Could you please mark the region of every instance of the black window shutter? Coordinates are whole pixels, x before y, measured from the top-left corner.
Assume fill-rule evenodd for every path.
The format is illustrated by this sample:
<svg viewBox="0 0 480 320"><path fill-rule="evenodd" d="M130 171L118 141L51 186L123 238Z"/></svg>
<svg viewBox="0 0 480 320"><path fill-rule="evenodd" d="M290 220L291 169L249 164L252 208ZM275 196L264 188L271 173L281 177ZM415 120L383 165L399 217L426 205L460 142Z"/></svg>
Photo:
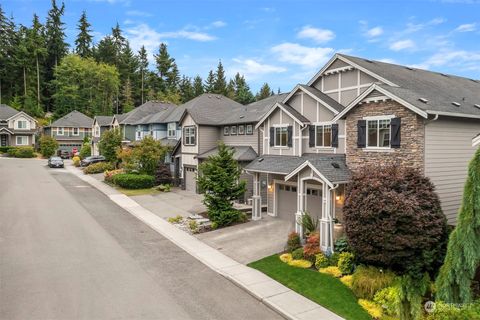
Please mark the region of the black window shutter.
<svg viewBox="0 0 480 320"><path fill-rule="evenodd" d="M314 125L310 125L309 128L309 147L311 148L315 147L315 131L316 127Z"/></svg>
<svg viewBox="0 0 480 320"><path fill-rule="evenodd" d="M338 148L338 124L332 124L331 128L332 132L332 147L337 148Z"/></svg>
<svg viewBox="0 0 480 320"><path fill-rule="evenodd" d="M270 145L271 147L274 146L274 136L275 132L274 131L274 127L270 127Z"/></svg>
<svg viewBox="0 0 480 320"><path fill-rule="evenodd" d="M357 146L360 148L365 148L366 146L366 120L359 120L357 123Z"/></svg>
<svg viewBox="0 0 480 320"><path fill-rule="evenodd" d="M292 145L293 133L293 126L288 126L287 129L287 145L288 147L292 147L293 143Z"/></svg>
<svg viewBox="0 0 480 320"><path fill-rule="evenodd" d="M394 148L400 148L401 136L401 129L400 131L401 125L401 118L395 118L391 119L391 147Z"/></svg>

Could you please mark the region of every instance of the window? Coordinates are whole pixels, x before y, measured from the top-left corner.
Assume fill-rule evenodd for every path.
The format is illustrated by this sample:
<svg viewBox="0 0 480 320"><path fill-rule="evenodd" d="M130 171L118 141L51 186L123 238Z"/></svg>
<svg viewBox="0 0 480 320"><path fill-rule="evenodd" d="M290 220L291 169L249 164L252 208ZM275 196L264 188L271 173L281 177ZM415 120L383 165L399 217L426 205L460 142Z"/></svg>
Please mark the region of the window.
<svg viewBox="0 0 480 320"><path fill-rule="evenodd" d="M315 146L318 147L332 147L332 126L330 125L317 125L316 128L316 141Z"/></svg>
<svg viewBox="0 0 480 320"><path fill-rule="evenodd" d="M237 133L237 126L231 126L230 133L232 135L236 135Z"/></svg>
<svg viewBox="0 0 480 320"><path fill-rule="evenodd" d="M229 126L225 126L223 132L224 136L228 136L229 135L229 131L230 127Z"/></svg>
<svg viewBox="0 0 480 320"><path fill-rule="evenodd" d="M165 158L164 162L165 164L169 164L172 163L172 158L170 153L168 151L165 155Z"/></svg>
<svg viewBox="0 0 480 320"><path fill-rule="evenodd" d="M245 133L245 126L243 125L239 125L238 128L238 134L240 135L244 135Z"/></svg>
<svg viewBox="0 0 480 320"><path fill-rule="evenodd" d="M73 135L75 136L79 136L79 128L73 128Z"/></svg>
<svg viewBox="0 0 480 320"><path fill-rule="evenodd" d="M62 127L58 127L57 130L57 135L59 135L63 136L64 134L64 128Z"/></svg>
<svg viewBox="0 0 480 320"><path fill-rule="evenodd" d="M29 145L28 144L28 137L26 136L17 136L16 139L16 145L21 146Z"/></svg>
<svg viewBox="0 0 480 320"><path fill-rule="evenodd" d="M95 126L95 137L100 137L100 128L97 124L97 126Z"/></svg>
<svg viewBox="0 0 480 320"><path fill-rule="evenodd" d="M27 129L27 121L25 120L20 120L16 122L17 124L17 129Z"/></svg>
<svg viewBox="0 0 480 320"><path fill-rule="evenodd" d="M247 125L246 126L246 134L249 135L253 135L253 125L251 124Z"/></svg>
<svg viewBox="0 0 480 320"><path fill-rule="evenodd" d="M288 137L288 131L286 126L284 127L275 127L275 135L274 146L277 147L287 147Z"/></svg>
<svg viewBox="0 0 480 320"><path fill-rule="evenodd" d="M142 138L142 132L140 131L135 132L137 133L136 141L137 140L141 140Z"/></svg>
<svg viewBox="0 0 480 320"><path fill-rule="evenodd" d="M175 138L176 136L176 123L172 122L174 123L168 123L167 130L167 134L168 138Z"/></svg>
<svg viewBox="0 0 480 320"><path fill-rule="evenodd" d="M195 145L196 143L196 129L194 126L184 127L184 145L191 146Z"/></svg>
<svg viewBox="0 0 480 320"><path fill-rule="evenodd" d="M366 144L367 148L390 148L390 127L391 119L376 119L374 120L367 120L367 139Z"/></svg>

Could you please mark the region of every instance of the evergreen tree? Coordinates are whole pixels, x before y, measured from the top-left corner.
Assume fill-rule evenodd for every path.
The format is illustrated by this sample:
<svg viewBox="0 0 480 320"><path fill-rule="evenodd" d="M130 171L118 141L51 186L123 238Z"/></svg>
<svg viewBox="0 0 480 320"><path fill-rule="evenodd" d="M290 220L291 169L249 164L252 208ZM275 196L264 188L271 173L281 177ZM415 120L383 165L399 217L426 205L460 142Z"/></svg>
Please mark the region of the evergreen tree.
<svg viewBox="0 0 480 320"><path fill-rule="evenodd" d="M137 58L139 63L140 85L140 89L141 103L142 105L145 101L145 96L146 92L145 87L146 72L148 71L148 58L146 50L144 46L142 46L139 51Z"/></svg>
<svg viewBox="0 0 480 320"><path fill-rule="evenodd" d="M155 54L154 56L156 63L157 74L158 76L159 88L162 93L166 93L168 91L175 91L179 81L179 72L174 58L170 56L168 52L167 45L161 42L158 54Z"/></svg>
<svg viewBox="0 0 480 320"><path fill-rule="evenodd" d="M447 303L464 304L470 303L475 299L479 298L480 252L480 240L479 236L480 230L480 149L478 149L475 154L469 165L467 178L464 189L462 205L459 213L457 226L450 236L447 250L447 254L443 265L440 270L439 275L436 281L437 295L438 299Z"/></svg>
<svg viewBox="0 0 480 320"><path fill-rule="evenodd" d="M237 73L235 76L234 81L233 81L235 93L234 100L242 104L248 104L256 100L252 93L244 77Z"/></svg>
<svg viewBox="0 0 480 320"><path fill-rule="evenodd" d="M181 98L181 102L184 103L194 98L195 94L193 86L190 78L183 76L180 82L179 87L179 91Z"/></svg>
<svg viewBox="0 0 480 320"><path fill-rule="evenodd" d="M122 94L122 98L123 96L121 107L122 105L122 113L125 113L130 111L133 110L134 106L133 96L132 87L130 79L129 80L128 77L123 86Z"/></svg>
<svg viewBox="0 0 480 320"><path fill-rule="evenodd" d="M95 50L95 59L99 62L103 62L110 65L115 65L117 52L116 51L113 41L112 36L108 35L106 36L100 40Z"/></svg>
<svg viewBox="0 0 480 320"><path fill-rule="evenodd" d="M84 58L93 56L93 37L91 34L92 30L90 29L91 25L87 20L86 12L83 11L77 26L79 32L75 41L75 53Z"/></svg>
<svg viewBox="0 0 480 320"><path fill-rule="evenodd" d="M209 93L213 93L214 91L214 86L216 82L216 77L213 71L211 69L205 82L204 88L204 92Z"/></svg>
<svg viewBox="0 0 480 320"><path fill-rule="evenodd" d="M193 83L194 98L204 93L204 89L203 82L202 78L198 75L194 78Z"/></svg>
<svg viewBox="0 0 480 320"><path fill-rule="evenodd" d="M269 83L264 83L261 88L259 92L257 93L256 98L257 101L264 99L274 94L273 91L268 84Z"/></svg>
<svg viewBox="0 0 480 320"><path fill-rule="evenodd" d="M215 73L215 81L213 87L213 91L214 93L226 95L227 91L227 84L225 75L225 71L221 62L222 61L219 61L216 72Z"/></svg>
<svg viewBox="0 0 480 320"><path fill-rule="evenodd" d="M230 79L226 89L226 94L224 95L233 100L235 100L236 95L235 88L235 84L234 80Z"/></svg>
<svg viewBox="0 0 480 320"><path fill-rule="evenodd" d="M43 112L41 105L41 83L40 83L42 75L41 74L41 69L40 65L43 64L47 54L45 34L44 33L44 26L40 22L38 17L35 13L33 20L32 27L29 31L29 46L32 53L35 61L36 77L36 97L37 95L36 104L36 108L33 110L27 110L33 115L41 115Z"/></svg>
<svg viewBox="0 0 480 320"><path fill-rule="evenodd" d="M0 4L0 104L12 100L16 93L16 89L18 86L18 80L16 60L15 54L18 46L18 36L13 18L7 18Z"/></svg>

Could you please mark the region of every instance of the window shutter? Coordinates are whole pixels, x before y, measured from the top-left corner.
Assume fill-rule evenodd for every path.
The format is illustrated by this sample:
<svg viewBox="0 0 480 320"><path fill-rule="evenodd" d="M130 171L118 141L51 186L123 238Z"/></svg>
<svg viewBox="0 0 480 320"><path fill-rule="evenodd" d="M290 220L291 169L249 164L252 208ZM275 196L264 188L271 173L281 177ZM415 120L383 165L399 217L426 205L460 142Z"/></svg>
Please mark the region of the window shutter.
<svg viewBox="0 0 480 320"><path fill-rule="evenodd" d="M332 135L332 147L337 148L338 148L338 124L333 124L331 125Z"/></svg>
<svg viewBox="0 0 480 320"><path fill-rule="evenodd" d="M274 146L274 133L275 135L274 127L270 127L270 145L271 147Z"/></svg>
<svg viewBox="0 0 480 320"><path fill-rule="evenodd" d="M315 131L316 127L314 125L310 125L309 128L309 147L311 148L315 147Z"/></svg>
<svg viewBox="0 0 480 320"><path fill-rule="evenodd" d="M365 148L366 146L366 120L359 120L357 123L357 146L360 148Z"/></svg>
<svg viewBox="0 0 480 320"><path fill-rule="evenodd" d="M401 118L395 118L391 119L391 147L394 148L400 148L401 136L401 129L400 131L401 125Z"/></svg>
<svg viewBox="0 0 480 320"><path fill-rule="evenodd" d="M287 145L288 147L292 147L293 143L292 145L293 133L293 126L288 126L287 129Z"/></svg>

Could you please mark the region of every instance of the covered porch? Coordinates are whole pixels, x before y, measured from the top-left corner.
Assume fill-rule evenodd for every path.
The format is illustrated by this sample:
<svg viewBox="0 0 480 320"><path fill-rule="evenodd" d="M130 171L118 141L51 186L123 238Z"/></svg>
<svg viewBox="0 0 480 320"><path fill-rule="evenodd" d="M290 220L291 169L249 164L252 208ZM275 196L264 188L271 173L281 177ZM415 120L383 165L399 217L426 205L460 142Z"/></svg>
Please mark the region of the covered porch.
<svg viewBox="0 0 480 320"><path fill-rule="evenodd" d="M295 159L290 159L291 163L295 160L295 165L288 166L285 159L278 159L278 156L272 157L264 156L262 162L266 162L262 165L275 165L271 162L280 161L288 173L273 172L269 174L269 181L267 197L269 205L268 214L277 218L291 221L298 233L303 236L305 230L302 229L301 218L306 213L318 221L320 238L320 246L323 252L333 252L334 241L343 234L343 208L345 184L350 180L350 173L345 163L344 155L316 155L304 157L290 157ZM254 171L255 165L250 165L246 168L253 174L253 196L252 219L262 219L262 214L260 207L261 200L260 185L260 171Z"/></svg>
<svg viewBox="0 0 480 320"><path fill-rule="evenodd" d="M11 145L11 143L10 141L13 134L13 132L7 128L5 127L1 127L0 130L0 147L7 147Z"/></svg>

